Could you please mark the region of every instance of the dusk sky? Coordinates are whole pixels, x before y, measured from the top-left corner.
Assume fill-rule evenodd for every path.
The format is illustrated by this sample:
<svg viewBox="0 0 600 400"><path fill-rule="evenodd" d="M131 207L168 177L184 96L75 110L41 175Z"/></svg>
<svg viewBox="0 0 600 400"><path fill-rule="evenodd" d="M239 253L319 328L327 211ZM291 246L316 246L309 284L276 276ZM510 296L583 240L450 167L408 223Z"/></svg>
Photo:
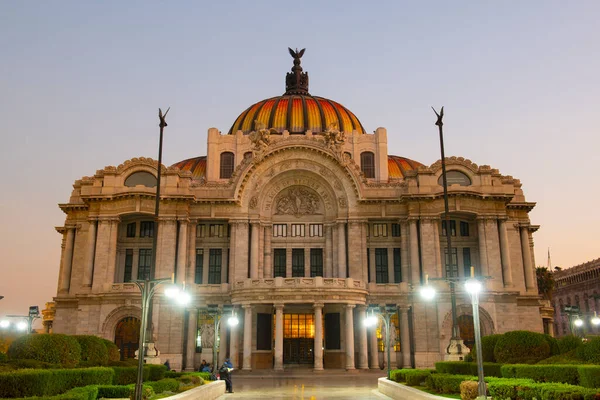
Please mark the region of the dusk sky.
<svg viewBox="0 0 600 400"><path fill-rule="evenodd" d="M387 128L390 154L401 155L429 165L439 159L439 144L432 107L445 106L446 156L461 156L521 179L527 200L538 203L529 218L542 228L534 235L536 264L545 266L550 246L553 265L570 267L599 257L600 185L597 168L600 157L600 54L599 1L465 1L461 2L271 1L171 2L139 1L58 1L50 2L4 1L0 13L0 99L1 143L0 251L2 267L0 314L26 314L29 304L42 307L56 295L62 237L53 228L64 224L65 216L56 204L68 202L74 181L108 165L118 165L132 157L158 157L158 108L171 107L165 132L163 159L166 165L206 153L206 131L213 126L226 133L238 115L252 103L284 93L284 78L293 63L286 47L307 48L301 64L310 75L310 94L331 98L353 111L369 133L382 126Z"/></svg>

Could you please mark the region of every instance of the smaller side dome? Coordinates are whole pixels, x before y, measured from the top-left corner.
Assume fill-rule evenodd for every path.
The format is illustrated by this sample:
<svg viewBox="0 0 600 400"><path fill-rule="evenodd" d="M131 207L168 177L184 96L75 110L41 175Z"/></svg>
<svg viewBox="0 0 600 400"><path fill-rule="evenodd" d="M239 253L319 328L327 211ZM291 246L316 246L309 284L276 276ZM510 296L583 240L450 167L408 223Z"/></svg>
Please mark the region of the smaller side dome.
<svg viewBox="0 0 600 400"><path fill-rule="evenodd" d="M184 160L176 163L171 166L176 167L183 171L187 171L191 172L193 180L198 180L205 179L206 173L206 156L201 156Z"/></svg>
<svg viewBox="0 0 600 400"><path fill-rule="evenodd" d="M421 163L410 159L398 156L390 155L388 157L388 175L390 179L405 179L406 171L415 170L421 166L424 166Z"/></svg>

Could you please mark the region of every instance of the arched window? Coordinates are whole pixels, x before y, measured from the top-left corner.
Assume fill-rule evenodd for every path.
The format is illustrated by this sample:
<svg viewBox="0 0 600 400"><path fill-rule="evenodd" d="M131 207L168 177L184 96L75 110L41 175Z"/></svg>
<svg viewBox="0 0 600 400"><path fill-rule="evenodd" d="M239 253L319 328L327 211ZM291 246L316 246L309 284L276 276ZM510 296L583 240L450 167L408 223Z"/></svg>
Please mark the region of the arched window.
<svg viewBox="0 0 600 400"><path fill-rule="evenodd" d="M140 325L140 320L134 317L127 317L118 322L115 331L115 343L120 350L121 360L135 357L135 352L138 348Z"/></svg>
<svg viewBox="0 0 600 400"><path fill-rule="evenodd" d="M127 177L124 184L128 187L134 187L138 185L142 185L148 187L156 187L157 180L155 176L149 172L143 171L139 171L133 173Z"/></svg>
<svg viewBox="0 0 600 400"><path fill-rule="evenodd" d="M375 166L374 153L370 152L362 152L361 155L361 170L366 178L375 178Z"/></svg>
<svg viewBox="0 0 600 400"><path fill-rule="evenodd" d="M220 156L220 179L227 179L231 178L234 168L234 154L231 152L223 152Z"/></svg>
<svg viewBox="0 0 600 400"><path fill-rule="evenodd" d="M447 185L450 186L454 184L457 184L461 186L470 186L471 182L470 178L465 174L459 171L455 170L451 170L446 172L447 181ZM443 186L443 175L440 175L438 182L439 185Z"/></svg>

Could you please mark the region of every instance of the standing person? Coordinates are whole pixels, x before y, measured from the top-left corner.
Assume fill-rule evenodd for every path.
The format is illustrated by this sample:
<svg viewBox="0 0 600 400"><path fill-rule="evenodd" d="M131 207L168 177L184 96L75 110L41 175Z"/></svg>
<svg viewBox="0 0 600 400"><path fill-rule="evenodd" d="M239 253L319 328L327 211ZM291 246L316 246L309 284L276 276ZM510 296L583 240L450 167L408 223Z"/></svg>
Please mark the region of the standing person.
<svg viewBox="0 0 600 400"><path fill-rule="evenodd" d="M226 385L226 389L228 393L233 393L231 375L231 371L233 370L233 366L229 358L227 358L219 371L221 379L225 380Z"/></svg>

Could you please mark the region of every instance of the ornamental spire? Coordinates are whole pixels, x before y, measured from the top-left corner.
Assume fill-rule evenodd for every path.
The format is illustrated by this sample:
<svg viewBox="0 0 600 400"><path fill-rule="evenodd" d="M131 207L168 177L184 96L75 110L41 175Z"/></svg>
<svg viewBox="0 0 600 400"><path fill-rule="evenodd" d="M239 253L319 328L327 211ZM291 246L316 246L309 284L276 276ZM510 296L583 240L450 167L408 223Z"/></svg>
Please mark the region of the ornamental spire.
<svg viewBox="0 0 600 400"><path fill-rule="evenodd" d="M305 49L300 50L296 49L295 51L288 47L290 54L294 59L294 65L291 70L292 72L286 73L286 90L285 95L299 94L302 95L308 95L308 84L309 80L308 73L305 73L300 65L301 61L300 60L304 53Z"/></svg>

